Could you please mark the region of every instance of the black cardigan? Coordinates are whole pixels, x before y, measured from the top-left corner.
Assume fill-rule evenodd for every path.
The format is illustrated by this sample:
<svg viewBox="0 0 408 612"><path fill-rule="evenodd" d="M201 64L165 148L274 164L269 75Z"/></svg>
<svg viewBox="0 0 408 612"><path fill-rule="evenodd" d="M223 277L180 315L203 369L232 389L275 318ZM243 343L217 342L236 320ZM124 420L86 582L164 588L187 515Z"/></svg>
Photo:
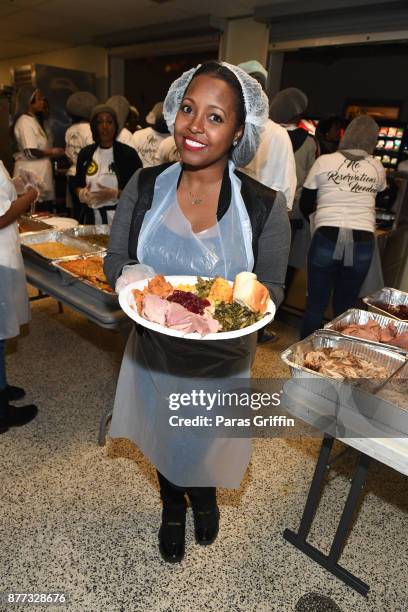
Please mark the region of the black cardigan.
<svg viewBox="0 0 408 612"><path fill-rule="evenodd" d="M137 170L142 167L142 163L135 149L118 141L114 141L113 147L114 170L117 177L119 190L122 191L130 179ZM73 184L74 188L82 188L86 186L86 173L88 168L92 161L94 153L99 145L91 144L81 149L78 155L76 169L76 174L73 178ZM92 209L88 208L84 221L88 223L94 223L94 214ZM103 207L98 209L101 214L103 221L107 223L106 211L114 209L114 207Z"/></svg>

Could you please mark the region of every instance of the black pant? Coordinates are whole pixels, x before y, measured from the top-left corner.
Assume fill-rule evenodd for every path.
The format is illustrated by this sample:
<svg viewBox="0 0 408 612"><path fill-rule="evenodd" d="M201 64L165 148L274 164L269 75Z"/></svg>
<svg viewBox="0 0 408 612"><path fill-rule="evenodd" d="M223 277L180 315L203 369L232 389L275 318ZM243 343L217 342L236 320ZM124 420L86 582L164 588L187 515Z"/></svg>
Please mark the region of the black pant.
<svg viewBox="0 0 408 612"><path fill-rule="evenodd" d="M76 193L75 188L75 176L68 176L68 186L70 193L72 202L73 210L73 217L81 223L84 221L85 214L87 209L86 205L81 203Z"/></svg>
<svg viewBox="0 0 408 612"><path fill-rule="evenodd" d="M168 481L158 470L157 472L160 488L160 493L164 508L174 510L184 510L185 506L185 494L187 494L194 509L202 511L213 510L216 504L216 487L192 487L186 488L175 485Z"/></svg>

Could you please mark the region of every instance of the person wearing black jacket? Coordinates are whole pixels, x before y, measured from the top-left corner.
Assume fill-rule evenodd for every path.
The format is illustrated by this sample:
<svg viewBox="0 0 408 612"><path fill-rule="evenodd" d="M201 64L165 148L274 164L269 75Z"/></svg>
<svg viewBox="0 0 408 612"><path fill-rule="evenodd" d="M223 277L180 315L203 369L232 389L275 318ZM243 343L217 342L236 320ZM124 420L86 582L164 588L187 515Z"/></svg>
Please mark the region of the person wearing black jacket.
<svg viewBox="0 0 408 612"><path fill-rule="evenodd" d="M118 123L115 111L107 105L98 105L93 109L90 124L92 133L95 143L84 147L78 154L75 182L75 189L80 201L87 206L81 222L89 224L100 223L107 224L112 222L117 203L121 192L136 170L142 167L142 162L134 149L117 141Z"/></svg>

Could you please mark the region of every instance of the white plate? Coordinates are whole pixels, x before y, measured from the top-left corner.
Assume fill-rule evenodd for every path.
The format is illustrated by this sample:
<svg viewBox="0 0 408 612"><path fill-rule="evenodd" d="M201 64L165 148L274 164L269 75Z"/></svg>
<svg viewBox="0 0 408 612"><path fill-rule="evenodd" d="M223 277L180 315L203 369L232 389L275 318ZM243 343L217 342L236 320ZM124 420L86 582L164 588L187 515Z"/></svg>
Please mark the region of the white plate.
<svg viewBox="0 0 408 612"><path fill-rule="evenodd" d="M144 280L129 284L119 293L119 303L122 309L128 316L139 324L149 329L169 336L195 340L220 340L236 338L250 334L262 328L273 320L276 310L276 308L271 298L268 303L267 313L261 320L245 328L233 331L225 332L212 333L202 336L197 332L186 334L178 330L168 328L148 320L142 317L138 314L137 309L132 292L133 289L143 290L150 279L144 279ZM174 286L181 284L194 284L198 281L196 276L165 276L166 280ZM233 283L229 281L231 287Z"/></svg>
<svg viewBox="0 0 408 612"><path fill-rule="evenodd" d="M53 227L56 229L61 230L69 229L78 225L78 221L74 219L62 217L49 217L44 220L44 223Z"/></svg>

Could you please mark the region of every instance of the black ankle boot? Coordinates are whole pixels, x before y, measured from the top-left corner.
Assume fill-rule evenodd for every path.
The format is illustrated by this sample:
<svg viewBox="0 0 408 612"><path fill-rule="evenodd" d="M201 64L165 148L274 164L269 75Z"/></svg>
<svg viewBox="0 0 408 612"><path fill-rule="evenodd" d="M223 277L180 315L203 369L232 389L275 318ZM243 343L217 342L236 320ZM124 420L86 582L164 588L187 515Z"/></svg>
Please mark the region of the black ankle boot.
<svg viewBox="0 0 408 612"><path fill-rule="evenodd" d="M16 427L25 425L35 418L38 412L38 410L36 406L32 404L18 407L10 405L8 399L7 388L0 392L0 433L4 433L11 427L17 426Z"/></svg>
<svg viewBox="0 0 408 612"><path fill-rule="evenodd" d="M217 504L212 509L204 510L197 508L195 508L193 504L193 512L196 542L201 545L211 545L217 537L219 529L219 520L220 514Z"/></svg>
<svg viewBox="0 0 408 612"><path fill-rule="evenodd" d="M181 562L184 556L185 550L185 533L186 511L186 506L178 508L163 508L162 523L159 532L159 549L162 557L166 562L173 563Z"/></svg>
<svg viewBox="0 0 408 612"><path fill-rule="evenodd" d="M21 399L25 397L25 393L24 389L16 386L6 385L6 390L9 402L10 401L16 401Z"/></svg>

